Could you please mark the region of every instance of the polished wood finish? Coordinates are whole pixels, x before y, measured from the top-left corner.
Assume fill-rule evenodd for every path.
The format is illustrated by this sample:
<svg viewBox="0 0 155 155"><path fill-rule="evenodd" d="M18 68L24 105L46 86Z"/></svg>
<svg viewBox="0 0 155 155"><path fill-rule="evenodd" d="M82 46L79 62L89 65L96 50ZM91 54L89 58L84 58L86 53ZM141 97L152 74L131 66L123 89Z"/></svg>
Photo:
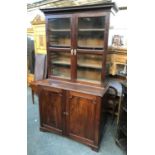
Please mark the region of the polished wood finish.
<svg viewBox="0 0 155 155"><path fill-rule="evenodd" d="M106 22L105 27L106 31L105 32L105 37L104 41L105 39L104 44L104 49L105 49L103 53L103 57L102 70L102 79L104 82L106 74L106 68L105 70L106 64L106 58L107 54L108 42L109 26L110 14L107 14L105 22Z"/></svg>
<svg viewBox="0 0 155 155"><path fill-rule="evenodd" d="M56 88L63 89L71 91L75 91L81 93L97 96L98 96L102 97L107 91L108 87L108 83L105 82L102 87L97 86L93 86L92 84L92 86L87 84L87 85L85 84L75 83L67 81L58 80L52 79L46 79L44 80L38 81L38 84L36 85L41 86L45 86L52 87Z"/></svg>
<svg viewBox="0 0 155 155"><path fill-rule="evenodd" d="M101 133L101 124L103 112L103 108L105 104L105 93L107 92L108 86L104 88L98 87L94 87L87 85L83 85L76 83L67 82L63 82L59 80L46 79L41 81L38 85L40 114L40 129L43 131L48 131L52 132L69 137L80 142L85 144L91 147L92 149L97 151L99 149L99 145ZM94 91L90 90L94 88Z"/></svg>
<svg viewBox="0 0 155 155"><path fill-rule="evenodd" d="M106 58L107 52L108 40L109 26L109 22L111 10L112 9L117 12L118 10L115 4L113 3L107 3L105 4L96 5L84 6L75 7L59 8L54 8L40 9L44 12L46 20L46 33L47 47L48 67L48 77L52 78L56 78L53 74L52 69L53 67L51 63L52 61L51 53L54 52L66 52L71 53L71 50L74 49L77 51L76 54L71 55L71 65L70 72L71 76L70 77L70 81L75 82L80 82L77 78L77 71L78 73L77 65L78 67L77 58L77 54L80 53L84 55L85 54L97 54L101 56L102 58L102 67L101 72L102 70L100 83L99 86L105 79ZM105 17L104 29L103 34L104 38L103 45L104 49L86 49L84 48L80 49L77 44L78 42L78 19L82 17ZM66 18L70 20L70 26L69 31L70 29L70 35L71 43L70 47L52 47L50 46L49 37L49 33L50 29L49 24L49 20L53 18L56 19L62 18ZM95 79L96 75L90 75L90 76L94 76ZM89 83L92 84L92 82Z"/></svg>
<svg viewBox="0 0 155 155"><path fill-rule="evenodd" d="M95 112L96 103L95 105L96 99L96 97L91 95L81 94L83 93L72 92L68 92L68 99L67 106L68 116L69 114L67 121L67 130L68 136L72 138L88 144L92 144L93 146L93 142L95 138L95 118L94 118L96 111Z"/></svg>
<svg viewBox="0 0 155 155"><path fill-rule="evenodd" d="M106 93L108 89L108 83L105 82L105 64L107 49L108 40L109 18L112 7L117 12L117 7L112 3L105 3L105 4L67 8L40 9L45 13L46 21L47 53L48 61L48 79L43 80L37 84L37 88L39 96L40 122L40 127L41 131L48 131L52 132L69 137L80 142L90 146L93 150L98 151L101 138L102 127L105 122L104 118L104 106L106 102ZM104 42L100 38L99 42L105 48L96 48L96 46L91 49L78 48L78 17L91 17L95 18L100 17L100 15L105 28L101 28L103 33L100 37L104 36ZM95 54L92 56L99 56L101 59L101 65L100 70L102 70L101 77L100 84L94 83L96 82L83 81L77 78L78 74L78 66L77 57L78 52L83 54ZM58 32L63 32L64 30L70 33L70 39L71 43L69 47L64 44L64 47L58 46L62 44L60 44L60 39L56 40L50 34L52 30L52 25L49 20L53 18L57 19L62 18L69 18L70 22L70 27L65 29L58 28ZM52 70L56 68L53 64L55 55L54 56L54 52L63 54L64 53L70 53L70 60L66 61L66 65L70 65L69 73L71 75L69 79L63 77L65 72L66 70L62 69L60 72L56 70ZM56 60L55 62L59 62L59 66L63 64L61 63L65 57ZM57 28L53 28L55 33ZM63 76L56 76L60 74L60 73L63 75ZM90 77L94 75L90 73ZM62 36L61 40L62 39L66 40ZM90 34L90 41L92 36ZM93 63L92 59L90 62ZM87 68L89 64L86 66Z"/></svg>
<svg viewBox="0 0 155 155"><path fill-rule="evenodd" d="M40 111L41 117L40 115L41 121L41 129L46 129L50 131L52 131L59 134L62 134L62 103L63 105L62 98L62 90L60 89L55 88L43 87L40 91L39 99L40 107Z"/></svg>
<svg viewBox="0 0 155 155"><path fill-rule="evenodd" d="M88 5L78 6L73 7L75 6L70 7L56 8L49 8L41 9L45 14L58 13L70 12L83 11L92 10L90 11L95 10L100 10L100 9L105 11L105 10L109 11L112 7L116 13L118 11L118 7L114 4L116 3L103 3L103 4Z"/></svg>

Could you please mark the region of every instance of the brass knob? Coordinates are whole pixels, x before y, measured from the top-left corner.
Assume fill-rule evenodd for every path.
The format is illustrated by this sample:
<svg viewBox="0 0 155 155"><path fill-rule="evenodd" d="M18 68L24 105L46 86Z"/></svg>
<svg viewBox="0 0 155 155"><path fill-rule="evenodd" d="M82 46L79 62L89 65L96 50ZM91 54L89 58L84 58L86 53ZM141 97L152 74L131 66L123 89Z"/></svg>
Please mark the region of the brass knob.
<svg viewBox="0 0 155 155"><path fill-rule="evenodd" d="M74 50L72 48L71 50L71 55L75 54L74 53Z"/></svg>
<svg viewBox="0 0 155 155"><path fill-rule="evenodd" d="M69 113L67 112L63 112L64 115L69 115Z"/></svg>
<svg viewBox="0 0 155 155"><path fill-rule="evenodd" d="M92 104L96 104L96 100L91 101L94 103Z"/></svg>
<svg viewBox="0 0 155 155"><path fill-rule="evenodd" d="M76 55L76 51L77 52L75 48L74 50L74 55Z"/></svg>

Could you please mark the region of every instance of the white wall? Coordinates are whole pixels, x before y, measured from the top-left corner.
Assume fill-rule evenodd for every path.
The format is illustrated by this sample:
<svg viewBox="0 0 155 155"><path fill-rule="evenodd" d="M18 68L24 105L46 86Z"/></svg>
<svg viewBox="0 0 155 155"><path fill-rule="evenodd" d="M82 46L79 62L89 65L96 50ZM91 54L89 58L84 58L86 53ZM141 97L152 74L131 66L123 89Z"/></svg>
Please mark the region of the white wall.
<svg viewBox="0 0 155 155"><path fill-rule="evenodd" d="M114 35L119 35L123 36L124 40L123 38L124 45L122 47L126 48L127 46L127 10L119 10L115 15L111 16L110 21L110 26L109 35L109 39L108 44L109 46L112 45L112 39Z"/></svg>
<svg viewBox="0 0 155 155"><path fill-rule="evenodd" d="M27 13L27 28L28 28L32 27L31 23L34 18L38 15L44 16L44 14L38 9L28 12Z"/></svg>

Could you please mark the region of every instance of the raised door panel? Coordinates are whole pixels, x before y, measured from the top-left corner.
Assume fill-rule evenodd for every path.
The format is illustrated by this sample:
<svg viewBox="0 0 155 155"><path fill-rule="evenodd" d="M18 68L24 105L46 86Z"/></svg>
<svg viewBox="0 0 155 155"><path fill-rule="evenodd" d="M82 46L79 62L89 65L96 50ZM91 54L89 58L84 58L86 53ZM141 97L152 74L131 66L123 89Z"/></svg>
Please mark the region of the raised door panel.
<svg viewBox="0 0 155 155"><path fill-rule="evenodd" d="M96 97L94 96L84 94L80 93L73 92L69 92L69 96L67 104L68 117L67 122L67 129L68 135L72 138L88 144L88 145L91 144L93 145L95 137L95 124L96 106Z"/></svg>
<svg viewBox="0 0 155 155"><path fill-rule="evenodd" d="M41 128L47 130L53 131L57 133L62 134L62 127L63 129L62 122L62 94L61 90L57 89L45 88L44 87L40 93L40 114Z"/></svg>

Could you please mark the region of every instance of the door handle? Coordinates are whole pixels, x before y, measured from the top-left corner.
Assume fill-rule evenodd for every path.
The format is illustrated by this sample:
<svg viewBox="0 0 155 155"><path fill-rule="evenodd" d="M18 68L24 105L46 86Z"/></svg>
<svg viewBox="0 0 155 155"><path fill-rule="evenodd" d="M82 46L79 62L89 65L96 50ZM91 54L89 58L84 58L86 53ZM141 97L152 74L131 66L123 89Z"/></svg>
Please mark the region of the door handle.
<svg viewBox="0 0 155 155"><path fill-rule="evenodd" d="M69 115L69 113L67 112L63 112L64 115Z"/></svg>
<svg viewBox="0 0 155 155"><path fill-rule="evenodd" d="M74 53L74 49L71 49L71 55L75 54Z"/></svg>
<svg viewBox="0 0 155 155"><path fill-rule="evenodd" d="M75 48L74 50L74 55L76 55L76 51L77 52Z"/></svg>

